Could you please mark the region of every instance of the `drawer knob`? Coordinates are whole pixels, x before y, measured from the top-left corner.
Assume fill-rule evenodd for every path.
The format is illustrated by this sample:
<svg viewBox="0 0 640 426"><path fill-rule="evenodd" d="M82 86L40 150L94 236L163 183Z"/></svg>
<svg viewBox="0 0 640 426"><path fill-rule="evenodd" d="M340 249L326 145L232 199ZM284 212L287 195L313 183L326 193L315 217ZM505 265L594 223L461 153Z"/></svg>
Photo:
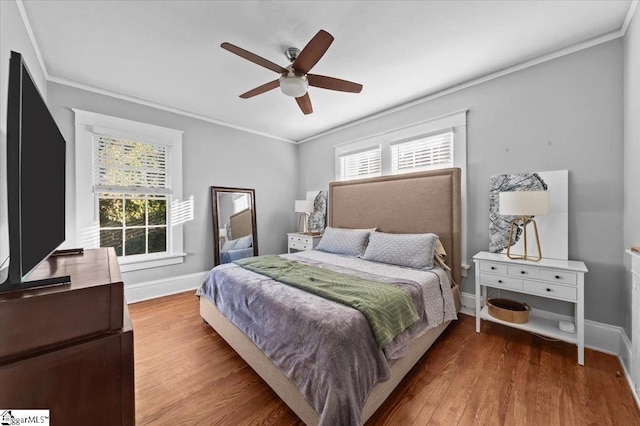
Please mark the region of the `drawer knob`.
<svg viewBox="0 0 640 426"><path fill-rule="evenodd" d="M502 280L498 280L498 283L503 283L503 281Z"/></svg>
<svg viewBox="0 0 640 426"><path fill-rule="evenodd" d="M491 266L490 268L491 270L495 270L497 268L495 266Z"/></svg>
<svg viewBox="0 0 640 426"><path fill-rule="evenodd" d="M553 290L550 288L546 288L547 293L548 292L551 292Z"/></svg>
<svg viewBox="0 0 640 426"><path fill-rule="evenodd" d="M526 274L526 271L522 270L521 273L522 274Z"/></svg>
<svg viewBox="0 0 640 426"><path fill-rule="evenodd" d="M558 275L555 276L556 279L560 279L561 277Z"/></svg>

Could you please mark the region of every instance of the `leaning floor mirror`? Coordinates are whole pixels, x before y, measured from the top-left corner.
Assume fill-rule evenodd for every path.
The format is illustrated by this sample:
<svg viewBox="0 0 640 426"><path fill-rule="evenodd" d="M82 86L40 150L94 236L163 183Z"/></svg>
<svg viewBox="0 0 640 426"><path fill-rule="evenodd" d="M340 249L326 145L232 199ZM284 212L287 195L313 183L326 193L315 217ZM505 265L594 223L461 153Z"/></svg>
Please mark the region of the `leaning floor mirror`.
<svg viewBox="0 0 640 426"><path fill-rule="evenodd" d="M224 187L211 187L211 196L212 204L214 260L215 265L232 262L239 259L258 255L258 248L255 207L255 194L253 189L232 188Z"/></svg>

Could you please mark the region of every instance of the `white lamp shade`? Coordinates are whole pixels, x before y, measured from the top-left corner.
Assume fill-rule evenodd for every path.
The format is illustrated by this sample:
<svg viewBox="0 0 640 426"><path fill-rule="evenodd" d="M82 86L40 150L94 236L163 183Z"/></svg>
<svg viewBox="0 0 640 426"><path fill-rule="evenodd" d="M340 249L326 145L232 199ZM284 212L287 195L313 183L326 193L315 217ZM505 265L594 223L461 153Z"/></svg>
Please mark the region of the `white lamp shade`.
<svg viewBox="0 0 640 426"><path fill-rule="evenodd" d="M510 192L499 192L499 213L502 215L525 216L545 215L549 213L550 209L550 191L512 191Z"/></svg>
<svg viewBox="0 0 640 426"><path fill-rule="evenodd" d="M314 210L314 201L312 200L295 200L295 212L298 213L306 213L308 214L313 212Z"/></svg>

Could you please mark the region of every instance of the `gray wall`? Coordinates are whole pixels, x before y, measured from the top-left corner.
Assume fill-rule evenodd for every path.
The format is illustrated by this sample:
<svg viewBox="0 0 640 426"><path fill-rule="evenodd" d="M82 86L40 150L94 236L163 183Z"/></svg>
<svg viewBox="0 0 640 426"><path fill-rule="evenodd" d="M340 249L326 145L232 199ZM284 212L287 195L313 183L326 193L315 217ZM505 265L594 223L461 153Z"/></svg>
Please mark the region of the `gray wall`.
<svg viewBox="0 0 640 426"><path fill-rule="evenodd" d="M123 275L126 284L136 283L205 271L213 267L213 232L211 212L210 186L219 186L255 189L258 236L260 254L286 252L286 233L291 231L295 225L293 206L297 188L296 145L271 139L177 114L55 83L49 83L49 107L68 143L67 156L68 171L67 206L67 230L75 229L75 199L74 116L71 107L184 131L183 138L183 199L193 195L195 204L195 219L184 224L184 249L188 255L183 264L130 272Z"/></svg>
<svg viewBox="0 0 640 426"><path fill-rule="evenodd" d="M624 41L624 178L624 247L640 246L640 9L637 9L628 29ZM631 294L632 282L630 273L627 269L625 292L625 298L627 306L624 327L627 335L631 336ZM625 263L630 267L629 257L625 254Z"/></svg>
<svg viewBox="0 0 640 426"><path fill-rule="evenodd" d="M326 188L334 178L334 145L455 111L468 108L467 125L467 151L468 219L467 224L468 256L488 248L488 179L495 174L530 171L569 170L569 258L585 261L589 271L585 279L586 319L622 326L626 303L623 290L624 270L622 257L623 163L622 41L618 39L516 72L319 138L301 145L299 151L299 194L310 188ZM525 298L532 306L567 314L571 312L569 304L534 298ZM462 290L474 293L474 274L471 270Z"/></svg>
<svg viewBox="0 0 640 426"><path fill-rule="evenodd" d="M47 99L47 83L43 71L40 66L38 60L19 12L16 2L12 1L0 1L0 128L0 270L0 282L4 282L8 269L9 262L5 262L9 253L7 213L6 172L6 116L9 61L11 50L21 53L34 81L43 97Z"/></svg>

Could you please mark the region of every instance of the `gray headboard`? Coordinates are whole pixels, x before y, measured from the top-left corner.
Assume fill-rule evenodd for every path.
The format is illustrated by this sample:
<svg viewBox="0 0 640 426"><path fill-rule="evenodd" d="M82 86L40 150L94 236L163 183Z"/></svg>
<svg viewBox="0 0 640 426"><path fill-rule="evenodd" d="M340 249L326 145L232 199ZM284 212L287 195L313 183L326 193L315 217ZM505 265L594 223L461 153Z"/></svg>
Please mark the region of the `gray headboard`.
<svg viewBox="0 0 640 426"><path fill-rule="evenodd" d="M461 171L458 167L440 170L330 183L329 192L329 225L333 227L352 228L377 228L377 231L395 233L421 233L430 232L438 235L447 253L447 263L452 269L452 275L456 283L460 283L461 263Z"/></svg>

